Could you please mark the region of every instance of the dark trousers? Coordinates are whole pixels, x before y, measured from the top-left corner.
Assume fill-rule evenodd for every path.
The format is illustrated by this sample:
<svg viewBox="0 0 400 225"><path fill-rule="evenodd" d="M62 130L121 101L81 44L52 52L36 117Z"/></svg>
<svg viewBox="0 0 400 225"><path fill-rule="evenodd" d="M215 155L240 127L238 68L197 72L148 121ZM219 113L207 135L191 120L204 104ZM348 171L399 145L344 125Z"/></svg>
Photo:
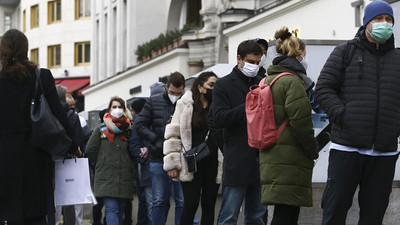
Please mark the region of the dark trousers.
<svg viewBox="0 0 400 225"><path fill-rule="evenodd" d="M395 167L398 155L392 156L369 156L360 154L356 152L345 152L332 149L329 156L328 178L324 193L322 197L323 218L322 225L344 225L346 221L347 213L352 204L354 194L358 186L360 187L358 197L360 212L359 225L376 224L382 224L384 215L389 202L389 199L392 188L392 182L394 177Z"/></svg>
<svg viewBox="0 0 400 225"><path fill-rule="evenodd" d="M71 206L63 206L63 218L64 222L63 225L75 225L76 221L75 212L75 208L72 204Z"/></svg>
<svg viewBox="0 0 400 225"><path fill-rule="evenodd" d="M211 161L208 161L204 164L198 163L198 171L194 175L194 179L190 182L181 182L184 198L184 206L180 222L180 225L193 225L193 220L199 204L200 198L201 196L201 205L202 215L200 225L213 225L214 223L215 205L219 186L216 182L217 168L217 162L213 163L208 163Z"/></svg>
<svg viewBox="0 0 400 225"><path fill-rule="evenodd" d="M127 198L125 207L124 211L124 214L123 225L132 225L132 200L128 199Z"/></svg>
<svg viewBox="0 0 400 225"><path fill-rule="evenodd" d="M274 208L274 212L272 222L271 220L271 225L296 225L298 224L298 220L300 209L301 208L297 206L293 206L277 204Z"/></svg>
<svg viewBox="0 0 400 225"><path fill-rule="evenodd" d="M104 205L103 199L101 198L97 198L98 204L92 207L93 211L92 209L93 223L91 224L96 225L102 225L101 221L102 215L102 209ZM104 218L103 221L103 225L107 224L106 223L106 218Z"/></svg>
<svg viewBox="0 0 400 225"><path fill-rule="evenodd" d="M143 187L138 187L137 191L138 197L138 205L137 220L137 224L135 225L145 225L149 224L148 215L148 210L146 200L146 195Z"/></svg>
<svg viewBox="0 0 400 225"><path fill-rule="evenodd" d="M10 222L8 220L7 225L48 225L47 221L45 216L42 217L26 219L22 221ZM2 220L2 222L0 222L0 225L4 225L5 224Z"/></svg>

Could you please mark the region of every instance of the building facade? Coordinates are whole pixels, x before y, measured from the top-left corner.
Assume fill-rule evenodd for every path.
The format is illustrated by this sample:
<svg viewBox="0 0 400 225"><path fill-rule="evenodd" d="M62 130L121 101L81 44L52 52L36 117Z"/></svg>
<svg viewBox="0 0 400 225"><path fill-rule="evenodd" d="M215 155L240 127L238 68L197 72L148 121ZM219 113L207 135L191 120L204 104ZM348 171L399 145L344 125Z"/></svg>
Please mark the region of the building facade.
<svg viewBox="0 0 400 225"><path fill-rule="evenodd" d="M0 38L7 30L12 29L19 29L20 27L20 10L19 3L20 5L20 0L2 0L4 1L0 1Z"/></svg>
<svg viewBox="0 0 400 225"><path fill-rule="evenodd" d="M20 12L20 28L26 35L29 41L29 51L28 55L30 60L35 62L41 67L49 68L56 80L56 83L66 86L69 92L73 94L78 100L77 106L79 111L83 110L83 97L81 90L89 85L89 80L92 73L91 60L92 25L91 20L91 0L21 0L19 8Z"/></svg>
<svg viewBox="0 0 400 225"><path fill-rule="evenodd" d="M284 25L296 31L301 38L315 42L328 41L333 46L340 42L350 38L354 35L361 21L363 8L369 1L360 0L355 2L351 0L340 1L320 0L158 0L138 1L116 0L104 0L92 2L93 19L92 24L93 29L92 48L92 66L91 87L84 91L86 99L86 110L101 108L111 97L117 95L125 99L131 99L148 90L149 86L163 76L175 71L181 71L185 77L190 77L198 72L220 63L236 64L236 47L242 40L258 38L272 39L276 29ZM185 44L180 47L169 51L146 62L139 62L137 52L139 46L167 32L175 29L184 30L181 37Z"/></svg>

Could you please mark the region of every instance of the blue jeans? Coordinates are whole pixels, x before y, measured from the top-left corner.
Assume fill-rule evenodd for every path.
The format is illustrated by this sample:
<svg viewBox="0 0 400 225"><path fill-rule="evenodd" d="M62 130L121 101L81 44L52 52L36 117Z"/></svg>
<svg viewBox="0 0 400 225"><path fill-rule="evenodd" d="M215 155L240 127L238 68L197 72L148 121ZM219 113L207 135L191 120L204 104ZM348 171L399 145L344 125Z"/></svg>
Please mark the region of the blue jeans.
<svg viewBox="0 0 400 225"><path fill-rule="evenodd" d="M264 224L261 218L264 213L267 207L261 204L261 186L259 183L258 185L238 186L223 186L223 197L219 214L218 225L236 225L237 223L240 207L245 199L245 218L244 225L262 225Z"/></svg>
<svg viewBox="0 0 400 225"><path fill-rule="evenodd" d="M183 194L180 182L175 182L170 179L166 171L163 170L163 163L155 162L150 162L150 170L152 185L152 194L153 192L152 201L152 224L165 225L170 205L169 201L171 194L174 196L175 204L175 225L179 225L182 212L183 208Z"/></svg>
<svg viewBox="0 0 400 225"><path fill-rule="evenodd" d="M126 199L118 198L112 198L107 197L103 198L105 209L105 213L107 225L122 225L123 221L124 210L126 202Z"/></svg>

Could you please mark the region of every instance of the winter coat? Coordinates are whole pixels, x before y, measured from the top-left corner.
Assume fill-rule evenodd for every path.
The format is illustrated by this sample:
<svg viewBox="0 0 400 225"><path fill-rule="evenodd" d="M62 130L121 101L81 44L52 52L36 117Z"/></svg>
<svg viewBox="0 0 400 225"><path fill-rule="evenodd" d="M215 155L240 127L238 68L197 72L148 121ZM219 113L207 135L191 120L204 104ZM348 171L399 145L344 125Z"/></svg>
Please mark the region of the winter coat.
<svg viewBox="0 0 400 225"><path fill-rule="evenodd" d="M53 192L53 188L45 184L51 184L52 174L54 167L50 158L42 150L31 147L31 123L30 114L31 100L34 95L36 78L35 73L32 69L32 79L18 83L12 82L11 80L0 77L0 97L3 110L0 110L0 224L4 221L22 221L29 218L36 218L45 216L46 212L46 199L51 196ZM65 128L70 135L71 131L68 122L67 117L61 105L56 91L54 79L50 71L46 69L41 69L41 79L46 99L52 112L55 116Z"/></svg>
<svg viewBox="0 0 400 225"><path fill-rule="evenodd" d="M223 130L224 145L223 150L223 171L222 184L229 186L242 186L259 184L259 173L258 150L251 148L248 144L247 127L245 109L245 103L246 95L249 91L249 87L254 84L258 84L261 78L257 77L250 79L246 77L236 66L229 75L217 80L213 92L213 100L211 106L215 127Z"/></svg>
<svg viewBox="0 0 400 225"><path fill-rule="evenodd" d="M140 164L140 175L136 174L135 176L140 178L139 183L140 187L146 187L151 186L150 167L150 162L148 157L143 159L140 155L141 151L140 148L142 147L146 147L150 150L150 144L146 141L145 141L137 134L136 127L138 115L136 114L135 113L134 120L134 121L132 129L131 136L129 140L129 152L134 164Z"/></svg>
<svg viewBox="0 0 400 225"><path fill-rule="evenodd" d="M260 150L260 170L262 190L262 203L270 205L279 204L295 206L312 206L312 173L314 164L313 159L318 158L317 144L314 136L313 123L311 117L311 106L305 91L303 83L300 77L296 76L284 76L278 79L271 88L273 97L275 120L278 128L286 118L289 118L289 122L283 130L275 145L269 149L264 149ZM294 58L288 58L278 65L273 65L268 68L268 72L267 83L269 83L279 74L283 72L288 72L295 73L294 69L301 64ZM281 66L286 63L293 64L290 68Z"/></svg>
<svg viewBox="0 0 400 225"><path fill-rule="evenodd" d="M137 120L136 129L138 133L142 138L150 143L149 156L150 160L156 162L163 162L163 144L164 140L165 127L172 116L174 112L175 108L175 104L172 104L168 97L168 92L152 95L146 102Z"/></svg>
<svg viewBox="0 0 400 225"><path fill-rule="evenodd" d="M164 148L164 163L163 167L165 171L175 169L179 169L179 181L186 182L192 181L194 177L194 173L188 171L188 165L183 155L184 149L189 150L193 147L192 144L192 127L193 105L194 103L191 91L187 91L177 103L176 109L172 119L171 123L166 126ZM211 162L216 158L218 158L218 169L216 181L219 185L221 183L222 171L222 165L223 157L221 152L212 141L212 135L210 130L209 139L206 141L210 150L210 155L205 160Z"/></svg>
<svg viewBox="0 0 400 225"><path fill-rule="evenodd" d="M331 132L331 141L338 144L359 148L372 149L379 151L386 152L396 151L398 147L398 138L400 131L400 51L394 48L394 40L393 36L384 44L378 44L370 43L366 38L364 29L362 26L353 41L353 47L347 43L342 44L336 47L327 60L322 70L317 83L316 90L316 98L328 116L332 125ZM352 57L346 62L346 49L354 48L353 53L347 53L347 57Z"/></svg>
<svg viewBox="0 0 400 225"><path fill-rule="evenodd" d="M65 112L67 115L68 121L70 125L72 134L72 139L76 144L78 146L82 149L83 144L84 142L84 137L80 121L78 114L76 114L74 110L69 108L69 106L65 101L61 100L60 100Z"/></svg>
<svg viewBox="0 0 400 225"><path fill-rule="evenodd" d="M88 142L86 149L86 153L93 168L95 168L94 187L94 193L96 197L108 197L129 199L133 199L133 185L134 185L132 172L133 168L133 165L128 152L128 140L121 140L120 135L122 134L115 134L114 141L112 144L107 138L101 138L101 132L99 128L102 124L94 130Z"/></svg>

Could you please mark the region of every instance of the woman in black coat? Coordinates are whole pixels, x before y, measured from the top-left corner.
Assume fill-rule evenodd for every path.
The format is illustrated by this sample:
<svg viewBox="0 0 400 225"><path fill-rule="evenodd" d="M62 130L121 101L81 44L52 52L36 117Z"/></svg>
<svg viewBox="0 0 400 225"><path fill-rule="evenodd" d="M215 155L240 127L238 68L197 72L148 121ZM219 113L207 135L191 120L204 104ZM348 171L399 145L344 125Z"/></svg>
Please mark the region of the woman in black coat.
<svg viewBox="0 0 400 225"><path fill-rule="evenodd" d="M52 163L50 158L42 150L31 147L31 127L30 110L31 100L34 95L36 77L35 73L36 65L27 59L28 41L25 35L20 31L13 29L6 32L0 41L0 58L2 67L0 73L0 101L2 105L0 112L0 224L47 224L45 219L47 202L53 191L48 184L51 184ZM55 87L54 80L50 71L45 69L41 69L41 78L46 98L52 111L67 131L70 135L71 133L67 118L58 98Z"/></svg>

